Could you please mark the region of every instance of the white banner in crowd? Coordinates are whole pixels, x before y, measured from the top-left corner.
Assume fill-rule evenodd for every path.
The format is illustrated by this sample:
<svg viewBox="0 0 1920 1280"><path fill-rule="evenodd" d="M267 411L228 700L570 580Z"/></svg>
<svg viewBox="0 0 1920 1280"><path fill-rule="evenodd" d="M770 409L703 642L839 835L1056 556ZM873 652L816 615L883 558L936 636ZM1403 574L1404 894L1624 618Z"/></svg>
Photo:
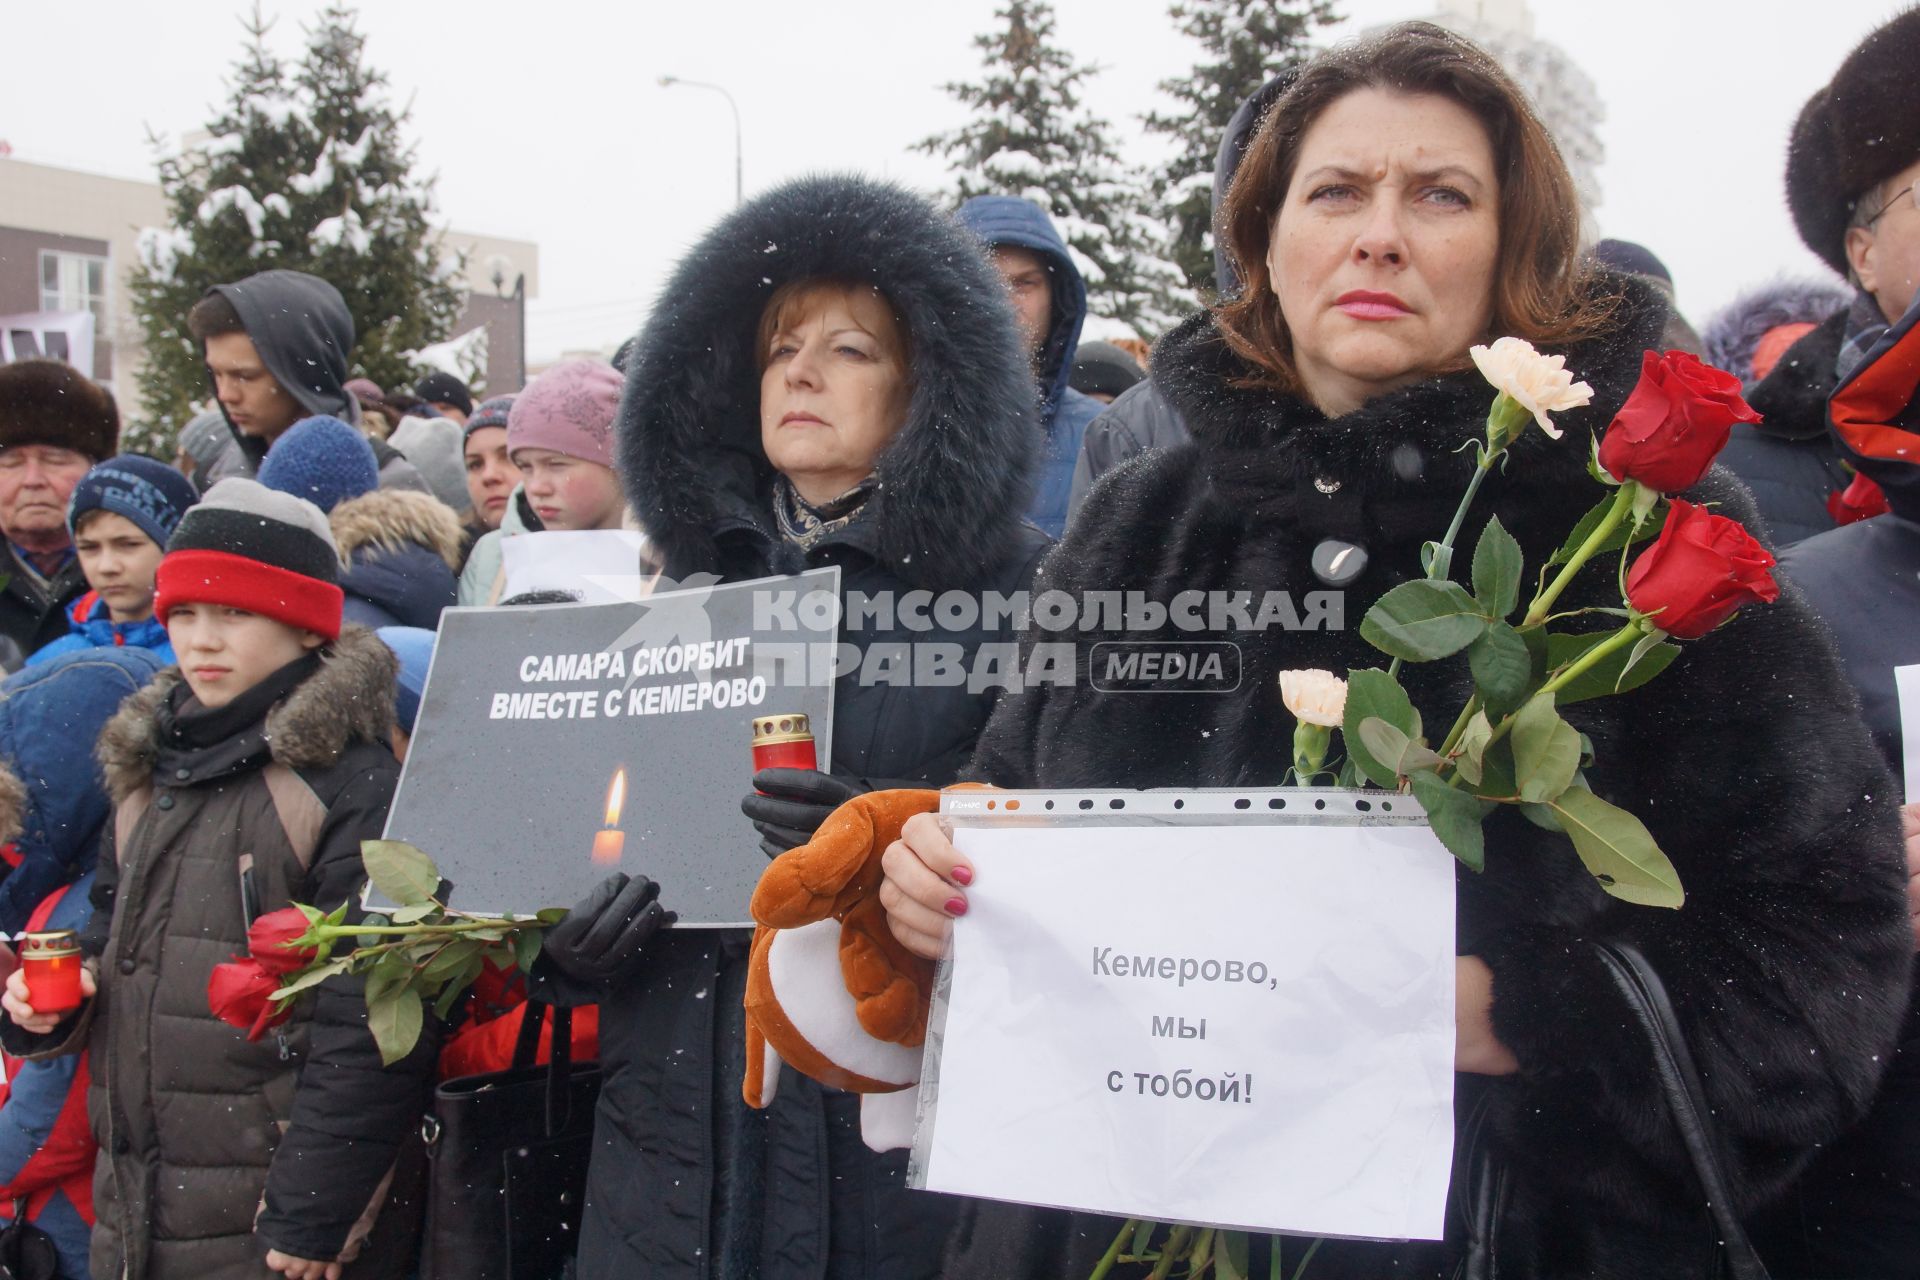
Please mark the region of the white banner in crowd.
<svg viewBox="0 0 1920 1280"><path fill-rule="evenodd" d="M584 603L633 603L649 595L656 585L648 566L651 559L645 534L628 530L595 530L591 531L544 531L501 540L504 583L499 599L504 601L533 592L565 591Z"/></svg>
<svg viewBox="0 0 1920 1280"><path fill-rule="evenodd" d="M1410 800L1394 796L1389 818L1375 795L1359 814L1355 792L1242 793L1163 794L999 793L985 816L986 793L948 797L956 843L976 867L968 914L958 920L929 1032L911 1182L930 1190L1158 1220L1318 1235L1430 1239L1441 1237L1453 1151L1454 863ZM1031 819L1050 797L1064 818ZM1007 799L1023 799L1018 818L1006 817ZM1117 821L1109 806L1118 798L1130 811ZM1285 815L1266 807L1275 797L1290 802Z"/></svg>
<svg viewBox="0 0 1920 1280"><path fill-rule="evenodd" d="M94 377L95 320L91 312L82 310L71 312L33 312L0 316L0 363L39 357L49 357L67 362L89 377Z"/></svg>
<svg viewBox="0 0 1920 1280"><path fill-rule="evenodd" d="M1920 803L1920 665L1908 665L1895 668L1896 687L1899 701L1904 760L1905 797L1908 803Z"/></svg>

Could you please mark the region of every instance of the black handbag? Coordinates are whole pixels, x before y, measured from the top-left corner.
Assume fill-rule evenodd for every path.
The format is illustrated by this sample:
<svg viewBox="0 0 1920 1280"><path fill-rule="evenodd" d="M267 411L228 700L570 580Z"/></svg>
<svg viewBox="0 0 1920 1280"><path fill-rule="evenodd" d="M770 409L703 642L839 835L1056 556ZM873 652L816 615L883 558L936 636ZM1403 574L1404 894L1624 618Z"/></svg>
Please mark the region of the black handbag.
<svg viewBox="0 0 1920 1280"><path fill-rule="evenodd" d="M1649 1040L1651 1061L1670 1114L1682 1138L1717 1246L1717 1275L1725 1280L1768 1280L1768 1273L1732 1206L1719 1135L1694 1062L1661 978L1642 954L1630 944L1619 942L1593 943L1596 954ZM1500 1280L1497 1237L1507 1201L1509 1170L1491 1154L1478 1132L1485 1120L1484 1107L1470 1119L1463 1139L1474 1148L1465 1200L1468 1246L1458 1280Z"/></svg>
<svg viewBox="0 0 1920 1280"><path fill-rule="evenodd" d="M55 1280L59 1270L58 1254L52 1238L45 1232L28 1221L25 1200L14 1202L12 1218L0 1232L0 1280Z"/></svg>
<svg viewBox="0 0 1920 1280"><path fill-rule="evenodd" d="M547 1066L533 1065L546 1005L530 1001L525 1008L511 1069L445 1080L435 1091L433 1110L423 1126L430 1163L426 1237L421 1269L422 1280L550 1280L570 1274L577 1244L601 1073L597 1063L571 1063L571 1009L554 1009L551 1060Z"/></svg>

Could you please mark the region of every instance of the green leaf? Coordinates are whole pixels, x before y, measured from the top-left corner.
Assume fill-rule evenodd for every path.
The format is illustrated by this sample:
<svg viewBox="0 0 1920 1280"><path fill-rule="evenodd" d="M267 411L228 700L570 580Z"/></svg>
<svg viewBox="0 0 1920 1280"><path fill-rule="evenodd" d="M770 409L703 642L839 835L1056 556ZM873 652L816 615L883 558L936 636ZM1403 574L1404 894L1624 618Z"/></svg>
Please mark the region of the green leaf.
<svg viewBox="0 0 1920 1280"><path fill-rule="evenodd" d="M436 911L440 909L437 903L429 901L399 908L392 912L390 916L391 923L398 925L418 923Z"/></svg>
<svg viewBox="0 0 1920 1280"><path fill-rule="evenodd" d="M1458 744L1455 767L1467 782L1476 786L1481 783L1484 775L1484 755L1491 739L1492 727L1485 711L1477 711L1469 721Z"/></svg>
<svg viewBox="0 0 1920 1280"><path fill-rule="evenodd" d="M1604 520L1614 504L1617 496L1610 491L1599 503L1585 514L1562 545L1549 559L1548 565L1566 564ZM1660 508L1635 530L1630 517L1626 519L1596 548L1595 556L1621 549L1657 536L1665 521L1666 508Z"/></svg>
<svg viewBox="0 0 1920 1280"><path fill-rule="evenodd" d="M1416 579L1390 589L1368 612L1359 629L1363 639L1389 655L1409 661L1424 662L1446 657L1470 645L1485 630L1489 620L1479 603L1461 586L1450 581Z"/></svg>
<svg viewBox="0 0 1920 1280"><path fill-rule="evenodd" d="M1160 1224L1155 1221L1142 1219L1138 1222L1130 1246L1130 1252L1136 1255L1144 1253L1150 1246L1152 1237L1156 1229Z"/></svg>
<svg viewBox="0 0 1920 1280"><path fill-rule="evenodd" d="M1506 622L1496 620L1467 649L1469 666L1483 703L1496 715L1504 715L1522 703L1532 683L1532 664L1528 648L1520 633Z"/></svg>
<svg viewBox="0 0 1920 1280"><path fill-rule="evenodd" d="M1642 823L1635 816L1600 799L1587 789L1572 788L1550 803L1550 807L1572 842L1583 863L1611 896L1642 905L1679 909L1685 897L1677 872Z"/></svg>
<svg viewBox="0 0 1920 1280"><path fill-rule="evenodd" d="M1680 653L1678 645L1662 641L1646 649L1628 671L1628 665L1634 655L1624 651L1616 651L1557 691L1557 705L1564 707L1597 697L1628 692L1649 682L1667 668ZM1613 631L1575 635L1553 635L1548 638L1549 670L1560 670L1579 658L1589 649L1610 637Z"/></svg>
<svg viewBox="0 0 1920 1280"><path fill-rule="evenodd" d="M1525 803L1545 803L1567 789L1580 765L1580 740L1578 732L1557 714L1553 693L1541 693L1529 700L1516 715L1511 736L1518 794Z"/></svg>
<svg viewBox="0 0 1920 1280"><path fill-rule="evenodd" d="M1390 789L1398 787L1398 775L1370 754L1360 736L1360 725L1367 718L1376 717L1398 729L1410 739L1421 736L1421 719L1398 682L1383 670L1369 668L1349 672L1347 698L1344 715L1343 734L1350 760L1376 785Z"/></svg>
<svg viewBox="0 0 1920 1280"><path fill-rule="evenodd" d="M545 908L535 912L535 918L543 923L551 925L561 923L569 913L569 908Z"/></svg>
<svg viewBox="0 0 1920 1280"><path fill-rule="evenodd" d="M1248 1280L1249 1266L1249 1237L1247 1233L1235 1231L1222 1231L1215 1251L1214 1258L1217 1280Z"/></svg>
<svg viewBox="0 0 1920 1280"><path fill-rule="evenodd" d="M1472 566L1473 593L1487 615L1495 619L1506 618L1518 604L1518 592L1524 566L1523 554L1519 544L1495 517L1489 520L1476 546Z"/></svg>
<svg viewBox="0 0 1920 1280"><path fill-rule="evenodd" d="M351 957L337 959L310 969L291 981L283 983L275 993L274 1000L284 1002L334 976L347 972L352 963Z"/></svg>
<svg viewBox="0 0 1920 1280"><path fill-rule="evenodd" d="M1540 804L1522 804L1516 806L1524 817L1535 825L1543 829L1560 834L1565 834L1565 830L1550 807Z"/></svg>
<svg viewBox="0 0 1920 1280"><path fill-rule="evenodd" d="M534 963L540 952L543 941L543 931L535 928L527 928L518 931L514 934L512 955L513 965L523 974L530 974Z"/></svg>
<svg viewBox="0 0 1920 1280"><path fill-rule="evenodd" d="M1451 565L1451 548L1444 548L1438 541L1426 541L1422 546L1419 556L1423 577L1439 579L1449 576Z"/></svg>
<svg viewBox="0 0 1920 1280"><path fill-rule="evenodd" d="M422 978L429 981L443 981L461 969L470 957L475 955L483 946L469 935L442 945L421 971Z"/></svg>
<svg viewBox="0 0 1920 1280"><path fill-rule="evenodd" d="M1422 743L1409 739L1405 733L1378 717L1369 717L1360 724L1361 737L1369 752L1381 765L1400 777L1419 769L1437 769L1443 759Z"/></svg>
<svg viewBox="0 0 1920 1280"><path fill-rule="evenodd" d="M405 986L388 989L376 1000L370 998L368 1002L368 1025L381 1054L383 1065L390 1066L406 1057L417 1043L423 1026L424 1012L419 995Z"/></svg>
<svg viewBox="0 0 1920 1280"><path fill-rule="evenodd" d="M1450 786L1431 771L1419 771L1409 776L1413 794L1425 810L1434 833L1455 857L1472 870L1479 871L1484 867L1484 839L1481 822L1491 805L1467 792Z"/></svg>
<svg viewBox="0 0 1920 1280"><path fill-rule="evenodd" d="M454 982L449 982L439 992L434 1004L435 1017L443 1021L448 1018L454 1008L470 984Z"/></svg>
<svg viewBox="0 0 1920 1280"><path fill-rule="evenodd" d="M380 893L402 907L430 901L438 890L440 879L439 872L428 855L411 845L395 841L370 840L362 842L362 858L369 876Z"/></svg>

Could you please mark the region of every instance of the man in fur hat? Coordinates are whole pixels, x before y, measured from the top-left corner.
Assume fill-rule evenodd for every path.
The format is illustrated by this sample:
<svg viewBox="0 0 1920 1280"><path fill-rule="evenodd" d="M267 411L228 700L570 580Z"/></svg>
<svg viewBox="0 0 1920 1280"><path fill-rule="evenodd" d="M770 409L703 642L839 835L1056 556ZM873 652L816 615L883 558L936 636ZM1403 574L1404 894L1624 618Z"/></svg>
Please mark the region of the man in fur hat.
<svg viewBox="0 0 1920 1280"><path fill-rule="evenodd" d="M120 423L113 395L61 360L31 359L0 365L0 541L0 573L7 580L0 588L0 669L15 671L28 655L67 631L66 606L87 590L86 582L75 556L67 518L70 493L93 465L116 453Z"/></svg>
<svg viewBox="0 0 1920 1280"><path fill-rule="evenodd" d="M1908 8L1869 35L1844 61L1830 83L1807 102L1794 126L1788 150L1786 184L1790 209L1804 243L1856 288L1854 302L1792 345L1747 398L1765 416L1762 424L1738 428L1721 460L1735 470L1753 491L1778 547L1835 527L1827 498L1848 488L1853 476L1827 432L1827 398L1912 303L1920 286L1920 212L1915 186L1920 173L1920 8Z"/></svg>

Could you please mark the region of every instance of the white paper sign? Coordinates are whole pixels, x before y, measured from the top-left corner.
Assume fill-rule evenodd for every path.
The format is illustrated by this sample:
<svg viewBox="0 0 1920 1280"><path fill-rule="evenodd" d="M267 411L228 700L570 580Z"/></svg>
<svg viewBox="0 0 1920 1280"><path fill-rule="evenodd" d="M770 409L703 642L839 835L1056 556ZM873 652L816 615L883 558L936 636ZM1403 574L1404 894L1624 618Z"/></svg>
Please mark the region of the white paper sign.
<svg viewBox="0 0 1920 1280"><path fill-rule="evenodd" d="M1294 825L957 827L954 839L977 869L968 913L956 923L944 1024L930 1040L913 1177L926 1189L1134 1217L1316 1235L1440 1239L1453 1152L1454 862L1426 826Z"/></svg>
<svg viewBox="0 0 1920 1280"><path fill-rule="evenodd" d="M584 603L633 603L648 596L653 589L656 567L651 562L648 540L640 532L627 530L594 530L586 531L540 531L501 540L505 581L499 598L503 601L532 592L564 591Z"/></svg>
<svg viewBox="0 0 1920 1280"><path fill-rule="evenodd" d="M1920 802L1920 664L1896 667L1894 672L1899 702L1904 760L1905 796L1908 803Z"/></svg>

